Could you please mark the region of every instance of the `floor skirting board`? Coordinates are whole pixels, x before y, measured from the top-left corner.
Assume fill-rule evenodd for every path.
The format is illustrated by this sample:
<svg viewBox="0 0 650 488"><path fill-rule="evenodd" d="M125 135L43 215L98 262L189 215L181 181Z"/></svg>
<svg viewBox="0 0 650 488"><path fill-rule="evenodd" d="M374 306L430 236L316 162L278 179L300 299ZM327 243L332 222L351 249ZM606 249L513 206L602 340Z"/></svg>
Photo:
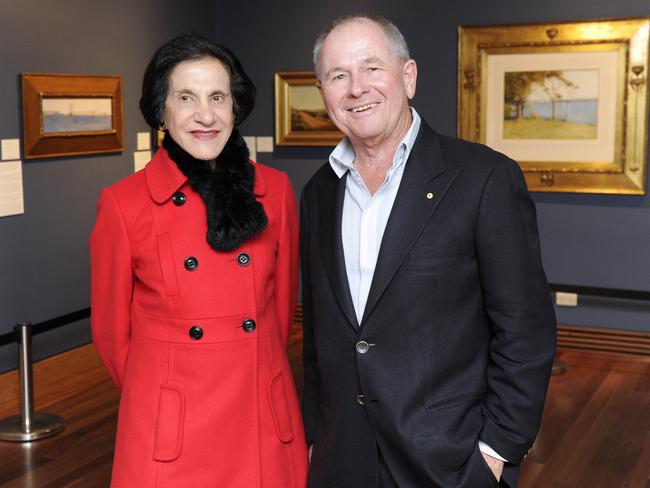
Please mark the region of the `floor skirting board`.
<svg viewBox="0 0 650 488"><path fill-rule="evenodd" d="M589 350L604 352L629 354L646 356L650 357L650 332L640 332L628 331L606 328L597 328L591 327L558 325L557 332L557 343L559 348L567 348Z"/></svg>

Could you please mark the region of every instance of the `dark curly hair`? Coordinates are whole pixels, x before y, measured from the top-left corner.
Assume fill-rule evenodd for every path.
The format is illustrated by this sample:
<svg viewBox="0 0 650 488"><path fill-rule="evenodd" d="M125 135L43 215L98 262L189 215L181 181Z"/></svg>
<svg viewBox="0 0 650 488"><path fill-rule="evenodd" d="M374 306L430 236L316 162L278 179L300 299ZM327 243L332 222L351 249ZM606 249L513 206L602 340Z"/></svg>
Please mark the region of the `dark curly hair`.
<svg viewBox="0 0 650 488"><path fill-rule="evenodd" d="M244 71L240 62L229 49L224 46L212 43L196 32L186 32L172 39L160 47L156 52L146 68L142 85L142 92L139 104L140 109L147 123L154 129L158 129L161 125L169 86L169 78L174 68L181 62L209 57L215 58L224 65L230 76L230 88L233 100L233 109L235 116L235 126L239 125L252 111L255 101L256 89L253 83Z"/></svg>

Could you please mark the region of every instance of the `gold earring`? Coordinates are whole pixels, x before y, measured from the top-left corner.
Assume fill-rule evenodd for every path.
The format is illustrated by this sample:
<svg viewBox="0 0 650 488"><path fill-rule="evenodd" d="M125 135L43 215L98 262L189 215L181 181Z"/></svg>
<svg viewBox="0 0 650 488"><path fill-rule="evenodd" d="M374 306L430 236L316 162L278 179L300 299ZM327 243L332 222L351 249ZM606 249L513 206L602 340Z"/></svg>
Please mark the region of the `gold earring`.
<svg viewBox="0 0 650 488"><path fill-rule="evenodd" d="M167 129L165 121L163 119L160 124L158 130L162 132L165 132Z"/></svg>

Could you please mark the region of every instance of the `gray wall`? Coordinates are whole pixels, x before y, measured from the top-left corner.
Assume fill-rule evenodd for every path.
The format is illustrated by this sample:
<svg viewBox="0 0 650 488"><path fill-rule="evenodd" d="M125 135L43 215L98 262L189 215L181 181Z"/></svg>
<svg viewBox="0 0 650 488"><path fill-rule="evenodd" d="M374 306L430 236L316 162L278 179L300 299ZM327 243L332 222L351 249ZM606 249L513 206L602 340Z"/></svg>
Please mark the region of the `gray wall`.
<svg viewBox="0 0 650 488"><path fill-rule="evenodd" d="M89 256L87 240L94 221L96 201L101 188L133 172L133 152L136 148L136 132L149 130L137 109L142 74L154 50L167 39L190 27L210 36L213 32L214 5L212 0L195 0L188 2L169 0L108 1L70 0L3 0L0 4L0 108L0 138L22 138L22 129L19 73L24 72L53 73L115 74L123 76L124 136L125 151L121 154L23 161L25 215L0 218L0 334L9 332L17 321L26 320L36 323L89 306ZM36 336L33 341L36 359L90 341L88 321L84 321ZM14 368L17 363L16 346L0 347L0 371Z"/></svg>
<svg viewBox="0 0 650 488"><path fill-rule="evenodd" d="M87 239L94 220L95 205L99 189L131 173L136 132L148 130L137 109L141 77L146 64L157 45L186 28L193 28L231 47L241 59L259 89L257 108L241 129L245 135L273 135L273 74L277 71L310 70L312 40L325 23L336 16L354 11L372 9L394 20L405 33L419 66L418 94L413 104L432 126L444 134L455 134L456 88L456 26L650 15L647 0L586 0L537 2L460 0L453 2L338 1L322 2L253 0L239 3L220 0L195 0L191 3L172 0L109 1L83 0L3 0L0 6L0 107L0 138L22 138L19 72L118 74L123 76L125 120L125 153L114 155L36 160L24 163L25 215L0 218L0 334L8 332L18 320L38 322L89 306L89 279ZM650 240L650 197L627 197L587 195L536 194L545 265L550 280L561 283L650 290L650 260L644 256ZM650 312L647 304L622 301L590 299L574 309L557 309L561 323L610 327L650 331ZM328 154L328 148L279 148L272 154L261 154L259 159L288 172L298 192ZM34 337L34 346L37 359L89 341L88 322L82 322ZM0 347L0 372L15 367L17 360L15 346Z"/></svg>
<svg viewBox="0 0 650 488"><path fill-rule="evenodd" d="M217 0L216 25L217 40L230 46L240 58L259 88L257 108L242 129L248 135L271 135L273 131L273 74L277 71L310 70L312 41L325 24L339 15L370 9L393 20L404 32L419 69L418 86L414 107L438 132L455 135L456 110L457 25L522 23L644 16L650 15L648 0L621 0L617 2L598 0L548 0L544 2L461 0L449 2L379 0L374 2L359 0L320 2L288 0L282 2L250 1L238 5ZM544 262L549 281L564 284L650 291L650 260L646 254L650 239L650 196L614 196L535 193ZM621 300L584 298L577 308L557 307L559 323L650 331L650 303ZM330 151L322 148L277 148L273 155L261 154L259 159L287 171L299 191Z"/></svg>

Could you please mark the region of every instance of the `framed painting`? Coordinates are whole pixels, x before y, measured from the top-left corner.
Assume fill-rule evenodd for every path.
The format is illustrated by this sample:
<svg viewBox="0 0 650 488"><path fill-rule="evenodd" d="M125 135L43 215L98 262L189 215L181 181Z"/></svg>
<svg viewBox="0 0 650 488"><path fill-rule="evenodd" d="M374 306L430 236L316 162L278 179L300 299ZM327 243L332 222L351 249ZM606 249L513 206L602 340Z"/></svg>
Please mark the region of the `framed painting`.
<svg viewBox="0 0 650 488"><path fill-rule="evenodd" d="M118 152L123 151L123 128L122 85L121 76L46 74L23 73L21 77L22 93L24 155L26 159Z"/></svg>
<svg viewBox="0 0 650 488"><path fill-rule="evenodd" d="M315 72L280 72L275 74L275 144L287 146L335 146L344 136L335 126L328 116L317 86Z"/></svg>
<svg viewBox="0 0 650 488"><path fill-rule="evenodd" d="M567 23L469 27L459 27L458 116L458 136L469 140L484 143L518 161L531 191L624 194L645 194L647 175L648 57L650 18Z"/></svg>

